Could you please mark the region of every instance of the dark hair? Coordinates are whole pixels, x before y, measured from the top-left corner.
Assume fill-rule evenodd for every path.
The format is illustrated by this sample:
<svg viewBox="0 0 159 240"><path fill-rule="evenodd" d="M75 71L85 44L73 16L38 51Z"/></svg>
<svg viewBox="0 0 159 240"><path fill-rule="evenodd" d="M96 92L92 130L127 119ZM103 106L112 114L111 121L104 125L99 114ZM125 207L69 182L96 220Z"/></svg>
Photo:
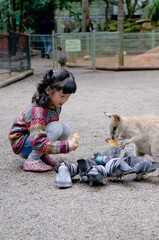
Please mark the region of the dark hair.
<svg viewBox="0 0 159 240"><path fill-rule="evenodd" d="M73 75L73 74L65 69L61 68L57 69L51 69L47 70L45 74L40 82L37 87L37 91L35 93L32 98L32 102L36 101L37 105L43 107L43 108L48 107L49 101L50 100L48 95L45 90L49 85L52 91L53 92L58 91L62 89L64 94L71 94L76 92L76 88L77 88L74 76Z"/></svg>

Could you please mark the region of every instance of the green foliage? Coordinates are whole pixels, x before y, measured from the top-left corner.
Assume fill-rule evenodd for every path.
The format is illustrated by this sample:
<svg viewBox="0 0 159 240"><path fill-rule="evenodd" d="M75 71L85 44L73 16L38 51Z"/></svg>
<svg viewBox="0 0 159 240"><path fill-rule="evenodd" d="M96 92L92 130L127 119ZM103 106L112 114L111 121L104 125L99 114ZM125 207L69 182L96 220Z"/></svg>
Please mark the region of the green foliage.
<svg viewBox="0 0 159 240"><path fill-rule="evenodd" d="M134 19L128 18L130 19L125 19L124 22L124 32L136 32L140 31L141 26L140 25L135 23L136 19Z"/></svg>
<svg viewBox="0 0 159 240"><path fill-rule="evenodd" d="M117 21L112 21L109 26L109 30L112 31L117 31Z"/></svg>
<svg viewBox="0 0 159 240"><path fill-rule="evenodd" d="M117 26L110 26L109 30L112 31L117 31Z"/></svg>
<svg viewBox="0 0 159 240"><path fill-rule="evenodd" d="M69 10L70 14L70 16L74 16L75 20L80 19L81 15L82 14L76 11L76 10L72 8L72 2L79 2L76 0L15 0L15 5L16 11L14 11L13 13L11 3L13 2L10 0L0 0L1 1L0 6L0 22L5 22L7 25L7 30L12 30L11 27L11 22L13 22L9 20L13 18L20 19L20 14L22 17L22 30L26 32L36 33L40 33L40 25L46 14L50 14L52 17L53 22L54 20L54 16L56 8L57 9L63 10L64 9ZM19 9L21 8L21 3L23 3L23 9ZM18 27L17 25L17 31L18 29L19 25Z"/></svg>
<svg viewBox="0 0 159 240"><path fill-rule="evenodd" d="M131 28L132 23L128 21L127 20L124 24L124 28Z"/></svg>
<svg viewBox="0 0 159 240"><path fill-rule="evenodd" d="M136 32L140 31L141 27L140 25L135 23L136 20L134 19L126 19L125 17L124 22L124 32ZM117 21L112 21L109 25L109 31L117 31ZM105 28L104 28L105 26L104 25L101 29L103 32Z"/></svg>
<svg viewBox="0 0 159 240"><path fill-rule="evenodd" d="M14 14L12 10L8 7L8 1L1 1L0 6L0 19L1 23L7 24L8 22L8 18L12 16Z"/></svg>
<svg viewBox="0 0 159 240"><path fill-rule="evenodd" d="M151 2L144 8L143 13L143 17L147 18L151 21L156 22L159 20L159 2L158 0L154 0Z"/></svg>
<svg viewBox="0 0 159 240"><path fill-rule="evenodd" d="M140 25L136 25L138 24L134 25L133 24L130 28L126 28L125 27L124 32L136 32L140 31L140 27L141 29Z"/></svg>

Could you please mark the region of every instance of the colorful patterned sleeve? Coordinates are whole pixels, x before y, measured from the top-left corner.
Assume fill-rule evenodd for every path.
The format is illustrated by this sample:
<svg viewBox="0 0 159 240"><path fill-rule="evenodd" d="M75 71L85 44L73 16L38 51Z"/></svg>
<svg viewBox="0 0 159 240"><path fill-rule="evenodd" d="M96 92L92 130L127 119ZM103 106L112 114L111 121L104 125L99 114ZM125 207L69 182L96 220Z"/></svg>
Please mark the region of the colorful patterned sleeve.
<svg viewBox="0 0 159 240"><path fill-rule="evenodd" d="M47 133L45 130L45 122L47 115L47 109L44 109L40 107L33 107L33 113L31 122L30 127L30 135L31 145L34 150L37 150L45 154L51 154L68 153L69 151L69 146L68 141L59 141L53 142L48 140L47 137Z"/></svg>

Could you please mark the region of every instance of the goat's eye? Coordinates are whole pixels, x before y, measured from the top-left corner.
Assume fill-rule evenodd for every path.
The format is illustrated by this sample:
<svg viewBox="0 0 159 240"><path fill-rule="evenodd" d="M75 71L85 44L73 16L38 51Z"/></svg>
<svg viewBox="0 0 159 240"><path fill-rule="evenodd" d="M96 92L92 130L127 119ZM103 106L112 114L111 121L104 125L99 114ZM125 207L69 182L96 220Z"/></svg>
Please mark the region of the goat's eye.
<svg viewBox="0 0 159 240"><path fill-rule="evenodd" d="M118 127L113 127L113 131L116 131L116 128Z"/></svg>

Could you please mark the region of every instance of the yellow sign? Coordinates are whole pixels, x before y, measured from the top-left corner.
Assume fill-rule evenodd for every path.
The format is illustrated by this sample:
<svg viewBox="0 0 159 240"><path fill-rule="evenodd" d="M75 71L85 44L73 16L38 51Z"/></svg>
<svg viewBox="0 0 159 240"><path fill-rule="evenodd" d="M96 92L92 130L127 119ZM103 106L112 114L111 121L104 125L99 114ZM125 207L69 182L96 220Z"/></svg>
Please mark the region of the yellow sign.
<svg viewBox="0 0 159 240"><path fill-rule="evenodd" d="M67 39L65 42L65 50L68 52L72 52L81 51L81 40L79 39Z"/></svg>

